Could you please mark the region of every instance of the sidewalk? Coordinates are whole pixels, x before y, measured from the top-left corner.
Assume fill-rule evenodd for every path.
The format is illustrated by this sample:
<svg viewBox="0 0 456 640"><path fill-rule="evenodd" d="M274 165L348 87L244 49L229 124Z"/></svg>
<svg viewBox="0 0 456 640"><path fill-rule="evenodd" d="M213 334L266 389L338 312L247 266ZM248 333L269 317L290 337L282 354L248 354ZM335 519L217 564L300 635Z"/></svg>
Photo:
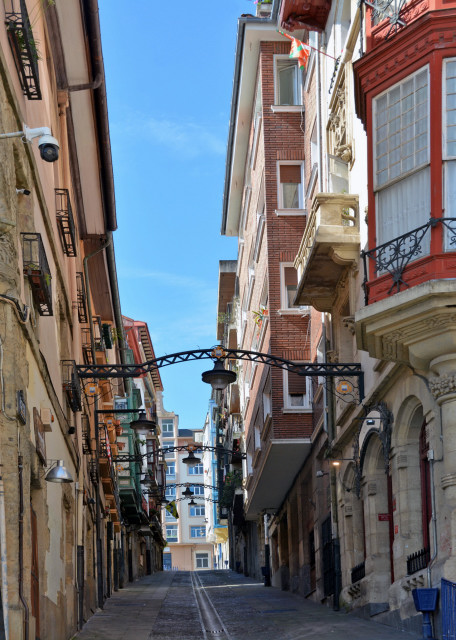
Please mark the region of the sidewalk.
<svg viewBox="0 0 456 640"><path fill-rule="evenodd" d="M274 588L267 588L251 579L229 571L198 572L204 588L219 616L225 631L220 633L219 637L230 640L326 640L417 640L418 635L401 632L374 622L361 619L351 614L337 613L321 605L304 600L300 597ZM194 595L190 572L161 572L142 579L115 593L106 601L104 609L93 616L75 637L80 640L194 640L212 637L218 634L202 631L201 616Z"/></svg>

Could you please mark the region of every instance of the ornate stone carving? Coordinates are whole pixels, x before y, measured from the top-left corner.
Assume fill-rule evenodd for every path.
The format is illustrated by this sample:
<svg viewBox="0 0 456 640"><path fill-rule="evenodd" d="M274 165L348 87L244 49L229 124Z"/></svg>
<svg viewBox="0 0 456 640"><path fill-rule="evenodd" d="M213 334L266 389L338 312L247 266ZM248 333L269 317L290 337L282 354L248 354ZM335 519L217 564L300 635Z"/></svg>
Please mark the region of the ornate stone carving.
<svg viewBox="0 0 456 640"><path fill-rule="evenodd" d="M435 399L437 399L445 395L452 393L456 393L456 374L450 375L444 374L438 377L434 377L429 379L429 383L431 391Z"/></svg>
<svg viewBox="0 0 456 640"><path fill-rule="evenodd" d="M441 485L443 489L445 489L451 486L455 486L456 484L456 473L452 473L444 475L441 478Z"/></svg>
<svg viewBox="0 0 456 640"><path fill-rule="evenodd" d="M352 145L348 135L346 104L345 72L342 72L339 82L338 87L334 93L327 126L329 149L331 154L338 157L343 161L348 164L352 161Z"/></svg>
<svg viewBox="0 0 456 640"><path fill-rule="evenodd" d="M354 316L347 316L342 318L342 323L345 328L349 330L352 335L356 334L355 333L355 323Z"/></svg>

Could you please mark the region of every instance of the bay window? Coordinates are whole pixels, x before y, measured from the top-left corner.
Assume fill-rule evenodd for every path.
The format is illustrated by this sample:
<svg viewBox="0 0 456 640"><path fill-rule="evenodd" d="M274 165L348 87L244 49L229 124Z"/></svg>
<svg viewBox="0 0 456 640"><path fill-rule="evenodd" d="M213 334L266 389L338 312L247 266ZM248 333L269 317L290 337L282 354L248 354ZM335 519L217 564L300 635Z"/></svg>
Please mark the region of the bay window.
<svg viewBox="0 0 456 640"><path fill-rule="evenodd" d="M424 67L387 90L373 100L374 160L374 187L376 198L377 246L392 240L427 223L430 217L430 155L429 132L430 128L429 105L429 67ZM430 234L427 234L421 246L421 256L429 253Z"/></svg>
<svg viewBox="0 0 456 640"><path fill-rule="evenodd" d="M446 217L456 218L456 58L451 58L444 61L443 78L443 155L444 173L443 177L444 185L444 208ZM454 246L450 245L451 233L447 228L445 231L445 251L451 250L454 251Z"/></svg>

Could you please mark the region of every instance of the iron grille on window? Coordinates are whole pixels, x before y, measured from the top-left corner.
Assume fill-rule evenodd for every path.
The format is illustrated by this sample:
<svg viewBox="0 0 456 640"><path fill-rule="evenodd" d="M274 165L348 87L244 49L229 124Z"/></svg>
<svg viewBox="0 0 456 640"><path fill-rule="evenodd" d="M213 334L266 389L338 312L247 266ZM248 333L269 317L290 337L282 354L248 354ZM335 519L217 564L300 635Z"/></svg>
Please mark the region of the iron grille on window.
<svg viewBox="0 0 456 640"><path fill-rule="evenodd" d="M74 221L68 189L55 189L56 211L57 221L63 249L64 253L70 257L76 257L76 233L74 223Z"/></svg>
<svg viewBox="0 0 456 640"><path fill-rule="evenodd" d="M90 432L90 427L89 416L86 414L81 415L82 439L82 449L83 453L87 455L91 453Z"/></svg>
<svg viewBox="0 0 456 640"><path fill-rule="evenodd" d="M91 342L90 333L90 328L84 326L81 330L82 345L83 357L85 364L89 365L94 364Z"/></svg>
<svg viewBox="0 0 456 640"><path fill-rule="evenodd" d="M49 316L53 315L52 306L52 279L49 266L40 233L21 233L22 239L23 265L24 273L27 277L31 286L32 294L41 316Z"/></svg>
<svg viewBox="0 0 456 640"><path fill-rule="evenodd" d="M422 570L426 568L429 561L429 548L424 548L408 556L406 560L407 564L407 575L411 575L416 572Z"/></svg>
<svg viewBox="0 0 456 640"><path fill-rule="evenodd" d="M97 316L93 316L93 327L94 335L95 351L105 351L105 345L103 337L101 317Z"/></svg>
<svg viewBox="0 0 456 640"><path fill-rule="evenodd" d="M76 274L77 294L77 298L78 318L80 323L87 323L88 320L86 294L83 273L78 271Z"/></svg>
<svg viewBox="0 0 456 640"><path fill-rule="evenodd" d="M5 15L5 22L7 26L7 33L10 46L21 85L24 93L29 100L41 100L41 93L39 81L38 63L39 55L37 47L37 43L34 38L26 6L25 0L7 0Z"/></svg>
<svg viewBox="0 0 456 640"><path fill-rule="evenodd" d="M82 404L80 382L77 373L75 361L71 360L64 360L62 363L62 367L63 389L66 395L69 405L73 412L82 411Z"/></svg>
<svg viewBox="0 0 456 640"><path fill-rule="evenodd" d="M351 569L351 580L352 584L353 584L359 581L363 578L365 577L365 563L363 560L363 562L357 565Z"/></svg>

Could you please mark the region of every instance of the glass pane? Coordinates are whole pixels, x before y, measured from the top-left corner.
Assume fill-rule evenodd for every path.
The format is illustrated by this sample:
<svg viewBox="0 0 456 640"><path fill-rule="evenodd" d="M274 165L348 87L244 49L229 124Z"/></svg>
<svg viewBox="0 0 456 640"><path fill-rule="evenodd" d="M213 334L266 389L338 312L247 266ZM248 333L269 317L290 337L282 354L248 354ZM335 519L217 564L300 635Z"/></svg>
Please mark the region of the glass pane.
<svg viewBox="0 0 456 640"><path fill-rule="evenodd" d="M292 65L284 68L279 68L278 71L279 97L279 105L293 105L297 104L296 97L296 81L297 65Z"/></svg>
<svg viewBox="0 0 456 640"><path fill-rule="evenodd" d="M299 208L299 189L300 185L296 183L282 183L282 190L283 208L288 208L292 209L295 208Z"/></svg>

